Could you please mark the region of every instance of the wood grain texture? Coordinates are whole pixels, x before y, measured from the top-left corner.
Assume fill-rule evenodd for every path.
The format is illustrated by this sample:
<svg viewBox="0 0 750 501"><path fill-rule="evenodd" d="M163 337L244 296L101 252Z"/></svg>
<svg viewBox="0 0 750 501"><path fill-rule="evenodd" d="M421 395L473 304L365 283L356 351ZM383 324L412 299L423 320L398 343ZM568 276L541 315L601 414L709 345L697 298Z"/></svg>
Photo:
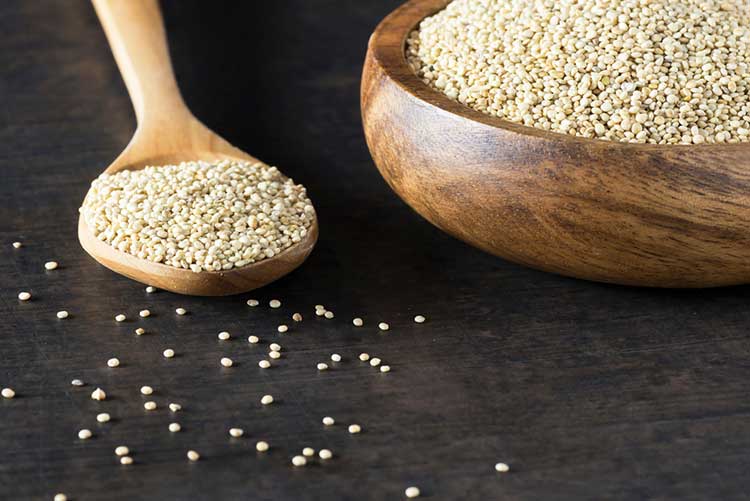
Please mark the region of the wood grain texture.
<svg viewBox="0 0 750 501"><path fill-rule="evenodd" d="M173 72L158 0L92 0L132 100L138 123L135 133L125 149L104 171L109 174L128 169L139 169L149 165L175 165L185 161L209 161L234 160L254 162L259 160L235 147L201 123L185 105ZM313 249L318 237L317 219L313 216L313 222L305 236L296 244L271 258L226 271L204 271L199 273L138 258L97 239L81 215L78 226L78 236L82 246L95 260L114 271L140 282L181 294L212 296L240 294L261 287L287 274L303 263Z"/></svg>
<svg viewBox="0 0 750 501"><path fill-rule="evenodd" d="M19 395L12 401L0 399L0 499L48 501L60 490L76 501L399 500L408 485L419 485L425 501L488 500L746 500L750 459L750 307L750 286L680 291L621 287L570 279L516 265L463 244L422 219L391 191L375 168L362 135L358 85L369 34L401 1L286 0L277 2L170 0L161 3L175 71L187 105L212 129L242 149L278 162L290 176L308 186L322 227L315 252L293 273L246 296L209 298L145 292L144 287L99 265L82 250L76 239L78 206L90 182L130 141L135 127L132 105L91 4L84 0L5 0L0 3L0 279L0 386L12 386ZM289 458L307 446L334 450L334 461L294 470ZM354 359L363 351L381 356L393 369L385 376ZM264 371L256 366L273 341L285 347L277 367ZM121 443L130 446L136 465L121 468L112 451ZM151 384L159 410L147 414L138 388ZM314 365L336 352L345 357L341 365L319 374ZM332 321L314 317L313 305L321 302L336 312ZM88 398L96 384L111 396L100 404ZM492 470L496 461L508 461L513 472L503 477ZM272 444L268 455L257 455L253 444L261 438ZM261 409L258 398L272 392L279 405ZM364 427L362 435L350 437L343 426L356 421ZM189 447L201 451L202 461L190 465L184 455ZM245 428L245 438L232 441L226 431L234 425ZM15 296L24 288L34 295L30 303L19 303ZM100 426L94 418L102 410L112 415L112 422ZM184 405L181 415L165 411L170 400ZM85 426L95 433L87 443L75 436ZM333 415L340 425L324 429L321 418ZM59 260L60 269L45 272L44 261ZM74 377L89 383L79 391L68 384ZM218 364L225 355L236 362L228 371ZM277 311L265 306L272 297L284 301ZM166 431L171 421L181 422L181 434ZM361 330L349 324L354 315L366 320ZM388 334L374 328L379 320L391 323ZM295 310L306 316L300 325L289 321ZM243 304L251 296L262 302L255 310ZM232 332L232 341L217 341L220 330ZM122 361L116 370L105 365L113 355ZM253 347L244 340L253 333L263 342ZM429 317L422 326L411 322L416 313ZM285 336L275 332L281 322L292 326ZM60 308L72 314L63 322L54 317ZM171 361L161 357L167 347L178 353ZM136 312L149 307L153 316L141 320ZM120 325L112 319L122 311L130 318ZM137 338L132 331L141 325L150 333ZM178 306L190 311L184 318L172 314ZM26 245L17 251L8 244L18 239Z"/></svg>
<svg viewBox="0 0 750 501"><path fill-rule="evenodd" d="M538 269L596 281L659 287L706 287L745 283L750 280L750 148L749 144L685 146L636 145L573 137L522 126L477 112L428 87L416 77L404 59L404 39L420 20L447 5L447 0L412 0L393 12L378 26L370 40L361 91L362 113L368 145L381 174L398 195L429 221L456 237L493 254Z"/></svg>

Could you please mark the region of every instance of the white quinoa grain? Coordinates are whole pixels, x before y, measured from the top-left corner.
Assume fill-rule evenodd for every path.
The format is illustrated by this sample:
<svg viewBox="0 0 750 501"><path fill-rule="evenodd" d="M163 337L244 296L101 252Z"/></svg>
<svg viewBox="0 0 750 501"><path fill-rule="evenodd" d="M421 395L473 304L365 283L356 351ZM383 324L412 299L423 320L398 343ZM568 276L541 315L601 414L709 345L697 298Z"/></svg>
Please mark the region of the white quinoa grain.
<svg viewBox="0 0 750 501"><path fill-rule="evenodd" d="M390 371L391 369L389 365L381 365L380 367L380 371L383 373L391 372Z"/></svg>
<svg viewBox="0 0 750 501"><path fill-rule="evenodd" d="M177 412L181 410L182 408L182 406L180 404L176 403L170 403L169 406L170 411L173 412Z"/></svg>
<svg viewBox="0 0 750 501"><path fill-rule="evenodd" d="M268 353L268 356L273 359L278 359L281 357L281 353L277 351L273 351L273 350Z"/></svg>
<svg viewBox="0 0 750 501"><path fill-rule="evenodd" d="M388 331L390 327L389 328L389 324L384 322L380 322L378 325L379 329L383 331Z"/></svg>
<svg viewBox="0 0 750 501"><path fill-rule="evenodd" d="M256 450L259 452L264 452L268 451L269 447L268 443L264 441L258 441L256 444Z"/></svg>
<svg viewBox="0 0 750 501"><path fill-rule="evenodd" d="M340 362L342 359L341 355L335 353L331 355L330 358L333 362Z"/></svg>
<svg viewBox="0 0 750 501"><path fill-rule="evenodd" d="M288 331L288 326L284 324L282 324L277 327L277 331L280 333L284 333Z"/></svg>
<svg viewBox="0 0 750 501"><path fill-rule="evenodd" d="M49 261L44 264L44 268L47 270L55 270L57 267L58 269L58 263L55 261Z"/></svg>
<svg viewBox="0 0 750 501"><path fill-rule="evenodd" d="M322 423L326 426L331 426L335 424L335 419L329 416L327 416L322 419Z"/></svg>
<svg viewBox="0 0 750 501"><path fill-rule="evenodd" d="M150 310L146 309L139 311L139 316L143 318L149 317L151 314Z"/></svg>
<svg viewBox="0 0 750 501"><path fill-rule="evenodd" d="M139 170L124 170L111 174L102 174L93 182L80 210L82 217L97 239L119 250L146 260L193 271L226 271L276 256L305 237L315 219L315 213L304 187L287 178L276 168L257 162L223 160L215 163L199 161L185 162L179 165L149 166Z"/></svg>
<svg viewBox="0 0 750 501"><path fill-rule="evenodd" d="M316 316L321 317L325 315L326 314L326 310L322 309L320 310L316 310L315 312Z"/></svg>
<svg viewBox="0 0 750 501"><path fill-rule="evenodd" d="M423 323L427 320L426 319L423 315L416 315L414 318L414 322L417 323Z"/></svg>
<svg viewBox="0 0 750 501"><path fill-rule="evenodd" d="M225 358L221 358L220 362L223 367L228 368L233 366L233 362L230 358L224 357Z"/></svg>
<svg viewBox="0 0 750 501"><path fill-rule="evenodd" d="M408 498L415 498L420 496L420 492L419 488L414 486L410 486L405 489L405 496Z"/></svg>
<svg viewBox="0 0 750 501"><path fill-rule="evenodd" d="M182 308L183 307L178 307L177 309L176 307L175 313L180 316L184 316L187 312L186 309Z"/></svg>
<svg viewBox="0 0 750 501"><path fill-rule="evenodd" d="M85 384L83 380L79 379L74 379L71 381L71 385L79 387L84 385Z"/></svg>
<svg viewBox="0 0 750 501"><path fill-rule="evenodd" d="M62 493L58 493L54 495L53 501L68 501L66 494Z"/></svg>
<svg viewBox="0 0 750 501"><path fill-rule="evenodd" d="M381 359L376 357L370 359L369 363L372 367L376 367L381 364Z"/></svg>
<svg viewBox="0 0 750 501"><path fill-rule="evenodd" d="M145 385L140 388L140 393L144 395L149 395L153 394L154 389L150 386Z"/></svg>
<svg viewBox="0 0 750 501"><path fill-rule="evenodd" d="M361 318L357 317L353 319L352 322L354 326L359 327L363 326L363 321Z"/></svg>
<svg viewBox="0 0 750 501"><path fill-rule="evenodd" d="M260 341L259 337L254 335L250 335L248 338L248 342L252 344L256 344Z"/></svg>
<svg viewBox="0 0 750 501"><path fill-rule="evenodd" d="M129 454L130 452L129 448L126 446L117 446L114 451L117 456L124 456Z"/></svg>
<svg viewBox="0 0 750 501"><path fill-rule="evenodd" d="M350 424L348 428L348 432L351 434L357 434L361 432L361 426L357 424Z"/></svg>
<svg viewBox="0 0 750 501"><path fill-rule="evenodd" d="M96 416L96 420L100 423L105 423L110 421L111 417L109 413L101 413Z"/></svg>
<svg viewBox="0 0 750 501"><path fill-rule="evenodd" d="M194 462L199 460L201 455L197 452L193 450L189 450L187 453L187 456L189 460Z"/></svg>
<svg viewBox="0 0 750 501"><path fill-rule="evenodd" d="M307 457L311 457L315 455L315 451L314 449L309 447L305 447L302 451L303 456Z"/></svg>
<svg viewBox="0 0 750 501"><path fill-rule="evenodd" d="M281 351L282 347L277 343L273 343L269 345L269 349L272 351Z"/></svg>
<svg viewBox="0 0 750 501"><path fill-rule="evenodd" d="M510 468L508 464L501 462L499 462L495 464L495 470L498 472L503 473L507 472L511 469Z"/></svg>
<svg viewBox="0 0 750 501"><path fill-rule="evenodd" d="M122 322L126 320L126 315L122 314L119 314L114 317L116 322Z"/></svg>
<svg viewBox="0 0 750 501"><path fill-rule="evenodd" d="M259 301L255 299L251 299L247 300L246 304L251 307L255 307L259 305Z"/></svg>
<svg viewBox="0 0 750 501"><path fill-rule="evenodd" d="M168 428L170 432L175 433L181 431L181 425L178 423L174 422L169 424Z"/></svg>
<svg viewBox="0 0 750 501"><path fill-rule="evenodd" d="M274 402L274 397L271 395L264 395L261 399L261 401L260 401L262 405L268 405Z"/></svg>
<svg viewBox="0 0 750 501"><path fill-rule="evenodd" d="M294 313L292 316L292 320L296 322L301 322L303 319L302 315L299 313Z"/></svg>
<svg viewBox="0 0 750 501"><path fill-rule="evenodd" d="M147 286L145 289L146 293L152 293L156 292L156 288L152 286Z"/></svg>
<svg viewBox="0 0 750 501"><path fill-rule="evenodd" d="M144 403L144 409L148 411L156 410L157 406L156 402L152 401L148 401Z"/></svg>
<svg viewBox="0 0 750 501"><path fill-rule="evenodd" d="M292 457L292 464L297 467L305 466L307 463L306 457L299 455Z"/></svg>
<svg viewBox="0 0 750 501"><path fill-rule="evenodd" d="M0 390L0 394L3 398L10 399L14 398L15 396L15 391L11 388L2 388L4 389Z"/></svg>
<svg viewBox="0 0 750 501"><path fill-rule="evenodd" d="M57 318L60 319L65 319L69 317L69 315L68 311L64 310L61 310L56 313Z"/></svg>
<svg viewBox="0 0 750 501"><path fill-rule="evenodd" d="M320 459L325 460L331 459L332 457L332 452L328 449L321 449L318 454L320 458Z"/></svg>
<svg viewBox="0 0 750 501"><path fill-rule="evenodd" d="M92 392L91 397L91 399L98 400L96 401L101 401L106 399L106 393L101 388L97 388Z"/></svg>
<svg viewBox="0 0 750 501"><path fill-rule="evenodd" d="M134 330L134 331L136 335L140 336L144 334L145 334L145 329L139 327Z"/></svg>
<svg viewBox="0 0 750 501"><path fill-rule="evenodd" d="M218 339L221 340L229 340L231 336L230 336L229 332L223 331L218 334Z"/></svg>
<svg viewBox="0 0 750 501"><path fill-rule="evenodd" d="M22 301L27 301L31 298L31 294L29 292L23 291L18 294L18 299Z"/></svg>
<svg viewBox="0 0 750 501"><path fill-rule="evenodd" d="M163 356L166 358L173 358L175 355L175 351L172 349L165 349L163 352Z"/></svg>
<svg viewBox="0 0 750 501"><path fill-rule="evenodd" d="M132 465L134 461L132 457L128 456L124 456L120 458L120 463L123 465Z"/></svg>
<svg viewBox="0 0 750 501"><path fill-rule="evenodd" d="M361 353L358 357L362 362L366 362L370 359L370 355L367 353Z"/></svg>
<svg viewBox="0 0 750 501"><path fill-rule="evenodd" d="M328 369L329 368L327 364L325 363L318 363L317 365L317 369L320 371L324 371Z"/></svg>
<svg viewBox="0 0 750 501"><path fill-rule="evenodd" d="M91 438L92 434L92 432L88 429L81 429L78 433L78 438L82 440L85 440Z"/></svg>
<svg viewBox="0 0 750 501"><path fill-rule="evenodd" d="M230 436L234 438L238 438L243 436L244 432L244 430L240 428L231 428L229 431Z"/></svg>
<svg viewBox="0 0 750 501"><path fill-rule="evenodd" d="M21 242L17 241L15 242L13 242L12 245L15 249L17 249L21 248L23 244Z"/></svg>
<svg viewBox="0 0 750 501"><path fill-rule="evenodd" d="M324 314L324 317L327 319L333 319L334 317L334 312L330 311L326 311Z"/></svg>
<svg viewBox="0 0 750 501"><path fill-rule="evenodd" d="M118 358L111 358L107 360L107 366L111 368L114 368L119 366L120 364L120 362Z"/></svg>
<svg viewBox="0 0 750 501"><path fill-rule="evenodd" d="M277 308L281 307L281 301L276 299L272 299L274 300L269 301L269 306L272 308Z"/></svg>
<svg viewBox="0 0 750 501"><path fill-rule="evenodd" d="M259 367L263 369L267 369L271 367L271 363L267 360L260 360L258 363Z"/></svg>

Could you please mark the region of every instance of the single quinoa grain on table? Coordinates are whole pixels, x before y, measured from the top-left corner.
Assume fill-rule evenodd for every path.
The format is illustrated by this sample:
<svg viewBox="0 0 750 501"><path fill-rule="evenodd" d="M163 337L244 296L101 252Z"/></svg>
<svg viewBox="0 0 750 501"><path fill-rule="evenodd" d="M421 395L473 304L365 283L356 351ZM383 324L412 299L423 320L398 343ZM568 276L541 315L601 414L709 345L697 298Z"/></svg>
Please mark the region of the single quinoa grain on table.
<svg viewBox="0 0 750 501"><path fill-rule="evenodd" d="M466 106L510 121L563 134L625 142L669 144L733 143L750 140L750 80L747 75L750 63L750 2L735 0L555 0L454 0L443 10L423 20L407 39L406 56L411 67L425 83Z"/></svg>

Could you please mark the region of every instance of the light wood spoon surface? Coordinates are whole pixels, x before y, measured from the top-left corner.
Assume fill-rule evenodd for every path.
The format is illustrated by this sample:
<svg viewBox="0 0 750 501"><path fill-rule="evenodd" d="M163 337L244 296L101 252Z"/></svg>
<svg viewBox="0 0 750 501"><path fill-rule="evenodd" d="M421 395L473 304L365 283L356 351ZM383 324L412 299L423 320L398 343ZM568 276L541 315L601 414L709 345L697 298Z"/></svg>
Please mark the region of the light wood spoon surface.
<svg viewBox="0 0 750 501"><path fill-rule="evenodd" d="M234 147L195 118L183 101L172 68L162 19L157 0L92 0L134 105L138 125L133 137L125 149L104 172L111 174L126 169L140 169L148 165L178 164L185 161L233 159L258 162L254 157ZM316 242L318 234L318 224L316 218L302 240L274 257L227 271L210 271L196 272L146 260L118 250L103 241L98 240L81 215L79 219L78 234L81 245L98 262L116 272L143 283L182 294L211 296L235 294L255 289L275 280L295 269L307 258Z"/></svg>

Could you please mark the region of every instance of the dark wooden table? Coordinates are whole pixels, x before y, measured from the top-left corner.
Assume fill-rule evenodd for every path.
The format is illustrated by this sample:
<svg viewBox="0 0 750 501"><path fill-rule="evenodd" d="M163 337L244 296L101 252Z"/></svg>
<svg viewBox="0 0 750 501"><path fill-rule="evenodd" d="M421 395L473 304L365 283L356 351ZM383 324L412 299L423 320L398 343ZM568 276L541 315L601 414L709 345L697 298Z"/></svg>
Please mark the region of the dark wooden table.
<svg viewBox="0 0 750 501"><path fill-rule="evenodd" d="M402 499L405 487L416 484L429 499L742 499L750 483L750 402L749 287L694 291L645 290L575 281L522 268L481 253L444 235L411 212L385 185L370 160L359 121L358 84L368 34L397 1L286 0L275 2L166 1L164 11L179 81L189 104L206 123L241 148L275 164L307 186L319 212L322 238L308 262L291 276L246 296L211 299L144 293L144 287L101 268L79 248L76 237L77 209L89 183L126 144L134 128L132 108L90 4L82 0L5 0L0 3L0 315L0 386L14 387L18 397L0 401L0 499L50 499L59 490L76 500L129 499L335 499L368 500ZM336 458L295 470L289 460L305 446L333 449ZM256 366L272 341L283 344L284 356L271 371ZM363 351L382 357L394 370L384 375L355 358ZM130 446L136 465L120 467L112 450L121 443ZM146 413L139 387L152 384L159 410ZM298 310L306 319L282 336L274 328ZM314 365L338 351L345 359L331 370L319 374ZM337 314L333 321L313 317L315 303L324 303ZM97 385L108 391L107 401L97 403L88 397ZM513 471L502 476L492 469L497 461L509 462ZM345 426L356 421L364 427L362 435L349 436ZM184 454L192 447L203 454L199 463L189 463ZM254 452L258 438L271 442L267 455ZM98 425L94 416L105 410L113 416L111 423ZM77 430L87 427L95 433L89 441L77 440ZM229 439L230 426L245 428L245 438ZM229 370L219 367L221 356L231 356L237 364ZM267 392L278 402L264 409L258 401ZM367 326L358 330L350 324L353 316L363 316ZM28 304L15 299L21 289L34 293ZM173 400L185 408L174 416L165 408ZM234 333L232 342L217 341L221 329ZM284 300L279 311L266 307L271 297ZM44 261L59 260L59 270L45 272ZM179 420L184 431L172 435L166 426ZM113 315L125 311L131 320L116 325ZM258 333L264 344L251 346L244 339ZM320 422L328 414L338 422L327 430ZM392 330L381 334L374 325L388 320ZM137 310L149 307L153 317L138 320ZM67 308L72 317L60 322L54 313ZM261 308L246 307L249 296L262 300ZM178 353L171 361L160 355L169 346ZM119 356L122 366L111 370L105 362ZM418 312L429 318L422 326L411 321ZM137 338L132 331L141 324L150 334ZM174 316L178 305L191 311L187 317ZM71 387L73 377L86 380L85 388ZM17 251L9 245L17 239L26 245Z"/></svg>

